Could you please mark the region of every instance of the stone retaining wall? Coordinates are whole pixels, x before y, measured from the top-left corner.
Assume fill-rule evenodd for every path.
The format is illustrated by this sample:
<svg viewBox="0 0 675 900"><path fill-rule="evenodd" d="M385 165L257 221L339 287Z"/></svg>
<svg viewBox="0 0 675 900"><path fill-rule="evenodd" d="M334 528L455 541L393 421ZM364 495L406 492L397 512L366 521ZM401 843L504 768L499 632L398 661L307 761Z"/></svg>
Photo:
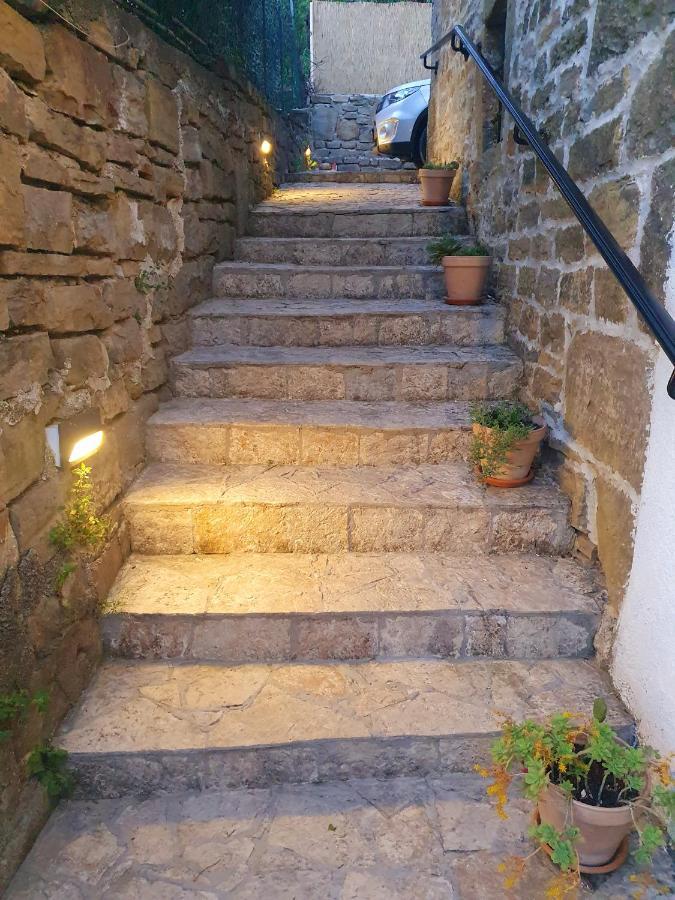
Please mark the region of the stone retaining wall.
<svg viewBox="0 0 675 900"><path fill-rule="evenodd" d="M42 787L26 780L26 754L49 736L87 682L100 654L97 611L129 547L115 504L144 463L144 423L166 391L167 357L186 346L185 310L209 294L213 263L231 256L234 236L244 226L249 205L269 193L276 176L302 149L253 89L228 70L217 77L175 50L113 4L82 3L77 21L88 37L47 16L38 0L17 0L14 7L0 1L0 693L49 691L48 709L42 714L32 705L24 719L0 723L11 735L0 743L0 890L41 824L47 808ZM91 460L98 507L109 512L114 526L104 551L80 565L59 589L56 579L62 562L48 536L67 497L71 475L55 466L45 444L45 426L92 408L99 409L106 435L102 450ZM270 164L263 161L258 147L266 135L277 147Z"/></svg>
<svg viewBox="0 0 675 900"><path fill-rule="evenodd" d="M631 565L634 518L640 494L650 411L655 347L633 308L528 147L518 147L504 125L500 134L494 101L474 65L448 49L441 54L430 107L430 157L463 160L463 191L474 227L499 260L496 272L501 299L508 307L507 334L526 364L525 399L542 409L553 430L551 444L563 453L562 484L572 497L572 514L580 548L591 556L596 546L607 579L611 604L608 626L621 600ZM517 0L507 5L505 81L527 114L546 131L550 145L662 300L671 256L675 170L671 134L675 35L665 4L618 3L614 0ZM497 68L500 64L498 29L485 27L493 4L477 0L434 0L433 39L438 40L454 23L463 22L475 41L482 41Z"/></svg>
<svg viewBox="0 0 675 900"><path fill-rule="evenodd" d="M376 107L381 95L357 94L314 94L310 99L311 143L314 158L320 163L320 168L330 169L334 163L339 171L352 172L381 170L415 169L412 163L404 163L400 160L378 155L373 149L373 139L372 132Z"/></svg>

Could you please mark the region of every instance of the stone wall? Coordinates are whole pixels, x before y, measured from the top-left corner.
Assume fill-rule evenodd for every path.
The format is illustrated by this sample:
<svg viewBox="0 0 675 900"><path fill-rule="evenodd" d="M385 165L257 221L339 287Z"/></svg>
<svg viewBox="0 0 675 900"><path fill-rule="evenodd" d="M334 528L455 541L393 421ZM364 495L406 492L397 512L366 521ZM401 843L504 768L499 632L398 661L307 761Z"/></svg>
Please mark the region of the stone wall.
<svg viewBox="0 0 675 900"><path fill-rule="evenodd" d="M186 346L185 310L209 294L212 264L230 255L234 234L244 225L249 205L269 192L275 177L275 159L266 164L259 154L260 137L269 136L277 147L276 162L281 170L303 151L255 92L232 72L210 73L159 40L137 20L111 4L80 3L86 13L77 21L88 37L41 13L43 4L29 0L10 6L0 0L0 693L49 691L48 708L41 714L33 703L24 718L1 722L0 772L0 889L47 813L42 787L26 780L26 754L51 735L88 680L101 652L96 615L129 546L115 505L144 462L144 423L166 391L167 356ZM48 537L70 490L70 472L56 468L45 443L45 426L92 408L99 409L105 432L104 448L91 460L98 510L107 510L114 525L104 548L58 585L62 561Z"/></svg>
<svg viewBox="0 0 675 900"><path fill-rule="evenodd" d="M524 399L542 409L552 429L552 445L562 453L561 484L570 493L579 549L591 556L596 547L608 581L611 616L620 602L631 566L634 519L641 488L650 410L655 346L631 305L528 147L514 145L508 121L500 124L498 111L475 66L448 48L441 54L430 107L430 158L461 158L463 178L459 180L475 230L494 251L496 286L508 310L509 340L525 361ZM611 0L511 0L507 5L481 0L434 0L433 37L435 41L456 23L464 23L475 41L482 40L494 66L503 69L507 86L529 116L546 131L550 145L662 300L664 295L667 263L671 255L675 161L672 155L672 81L674 73L675 21L667 12L668 0L644 4Z"/></svg>
<svg viewBox="0 0 675 900"><path fill-rule="evenodd" d="M372 150L373 144L372 130L374 125L375 109L382 95L358 94L314 94L310 98L311 144L313 156L324 170L336 165L338 171L373 171L377 169L415 169L412 163L405 164L400 160L382 156Z"/></svg>

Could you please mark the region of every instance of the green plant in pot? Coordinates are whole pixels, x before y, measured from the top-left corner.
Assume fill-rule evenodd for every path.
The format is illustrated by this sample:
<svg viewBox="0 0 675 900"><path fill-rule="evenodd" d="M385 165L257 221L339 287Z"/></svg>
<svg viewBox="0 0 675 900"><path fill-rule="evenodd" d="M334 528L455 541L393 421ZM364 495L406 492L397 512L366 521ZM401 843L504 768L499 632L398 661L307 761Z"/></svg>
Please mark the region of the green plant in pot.
<svg viewBox="0 0 675 900"><path fill-rule="evenodd" d="M425 206L443 206L448 205L450 192L459 164L455 161L438 163L427 162L418 172L422 195L421 203Z"/></svg>
<svg viewBox="0 0 675 900"><path fill-rule="evenodd" d="M529 410L523 404L502 402L497 404L476 403L471 406L472 433L471 458L480 477L485 483L498 487L517 487L530 481L534 475L534 460L547 433L546 425L534 420Z"/></svg>
<svg viewBox="0 0 675 900"><path fill-rule="evenodd" d="M460 241L453 234L446 234L428 244L427 250L431 263L443 265L446 293L446 303L450 305L478 305L483 299L488 274L492 259L488 250L481 242L469 243Z"/></svg>
<svg viewBox="0 0 675 900"><path fill-rule="evenodd" d="M506 872L510 887L523 872L525 860L542 850L561 871L560 881L552 886L546 896L561 897L577 888L580 873L604 873L618 868L627 858L629 833L636 832L635 861L642 865L649 863L656 849L664 845L675 814L675 793L668 759L661 759L651 748L634 746L624 741L606 721L607 707L603 699L594 702L592 715L586 719L566 711L556 713L540 722L529 719L519 722L507 719L491 749L492 765L488 768L476 766L480 774L493 780L486 792L495 799L498 816L507 818L505 806L512 783L520 784L524 795L535 807L530 836L538 846L528 857L512 857L499 868Z"/></svg>

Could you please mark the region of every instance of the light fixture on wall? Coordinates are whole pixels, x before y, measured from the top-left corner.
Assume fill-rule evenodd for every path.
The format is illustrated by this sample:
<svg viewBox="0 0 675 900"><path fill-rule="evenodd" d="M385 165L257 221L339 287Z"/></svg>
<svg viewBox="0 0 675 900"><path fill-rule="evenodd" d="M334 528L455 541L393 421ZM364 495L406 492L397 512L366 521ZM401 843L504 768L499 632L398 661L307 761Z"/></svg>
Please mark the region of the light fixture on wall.
<svg viewBox="0 0 675 900"><path fill-rule="evenodd" d="M67 465L74 466L96 453L100 448L104 439L104 433L101 427L100 414L98 410L88 410L60 423L52 424L46 428L46 439L58 468Z"/></svg>
<svg viewBox="0 0 675 900"><path fill-rule="evenodd" d="M272 143L266 138L261 141L260 150L263 156L267 156L271 153L272 149Z"/></svg>

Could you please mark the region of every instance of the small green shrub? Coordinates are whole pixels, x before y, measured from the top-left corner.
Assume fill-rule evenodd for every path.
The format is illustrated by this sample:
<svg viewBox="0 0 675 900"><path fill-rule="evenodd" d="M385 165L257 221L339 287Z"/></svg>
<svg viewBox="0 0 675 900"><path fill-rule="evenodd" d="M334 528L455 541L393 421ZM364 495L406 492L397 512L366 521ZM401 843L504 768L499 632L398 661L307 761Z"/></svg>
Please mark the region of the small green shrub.
<svg viewBox="0 0 675 900"><path fill-rule="evenodd" d="M511 449L516 442L523 439L538 426L532 421L530 411L523 404L502 402L494 405L479 403L471 405L471 421L492 430L488 438L476 433L472 434L471 456L472 461L480 470L482 475L490 477L497 475L503 466Z"/></svg>
<svg viewBox="0 0 675 900"><path fill-rule="evenodd" d="M427 252L432 263L437 265L440 264L444 256L461 256L465 257L478 256L490 256L490 251L481 243L467 244L463 243L451 234L446 234L427 244Z"/></svg>
<svg viewBox="0 0 675 900"><path fill-rule="evenodd" d="M458 169L459 165L457 161L453 161L451 162L442 162L438 163L430 162L426 162L422 167L423 169L432 170L441 170L454 171Z"/></svg>
<svg viewBox="0 0 675 900"><path fill-rule="evenodd" d="M98 548L106 538L109 530L109 522L107 517L96 514L91 477L91 468L82 463L73 470L75 478L65 510L63 520L50 530L50 541L61 550L67 551L79 546L90 550Z"/></svg>
<svg viewBox="0 0 675 900"><path fill-rule="evenodd" d="M32 703L40 714L44 714L49 704L50 696L48 690L39 690L31 699L25 689L19 689L8 693L0 694L0 725L7 725L24 719L29 707ZM8 739L11 735L11 729L5 728L0 730L0 742Z"/></svg>
<svg viewBox="0 0 675 900"><path fill-rule="evenodd" d="M77 563L66 561L59 568L54 579L54 588L57 593L61 591L67 579L77 568Z"/></svg>
<svg viewBox="0 0 675 900"><path fill-rule="evenodd" d="M60 748L55 748L49 741L33 749L27 760L27 771L29 776L38 780L45 790L51 803L55 805L60 799L70 796L74 787L74 777L67 767L68 752Z"/></svg>

